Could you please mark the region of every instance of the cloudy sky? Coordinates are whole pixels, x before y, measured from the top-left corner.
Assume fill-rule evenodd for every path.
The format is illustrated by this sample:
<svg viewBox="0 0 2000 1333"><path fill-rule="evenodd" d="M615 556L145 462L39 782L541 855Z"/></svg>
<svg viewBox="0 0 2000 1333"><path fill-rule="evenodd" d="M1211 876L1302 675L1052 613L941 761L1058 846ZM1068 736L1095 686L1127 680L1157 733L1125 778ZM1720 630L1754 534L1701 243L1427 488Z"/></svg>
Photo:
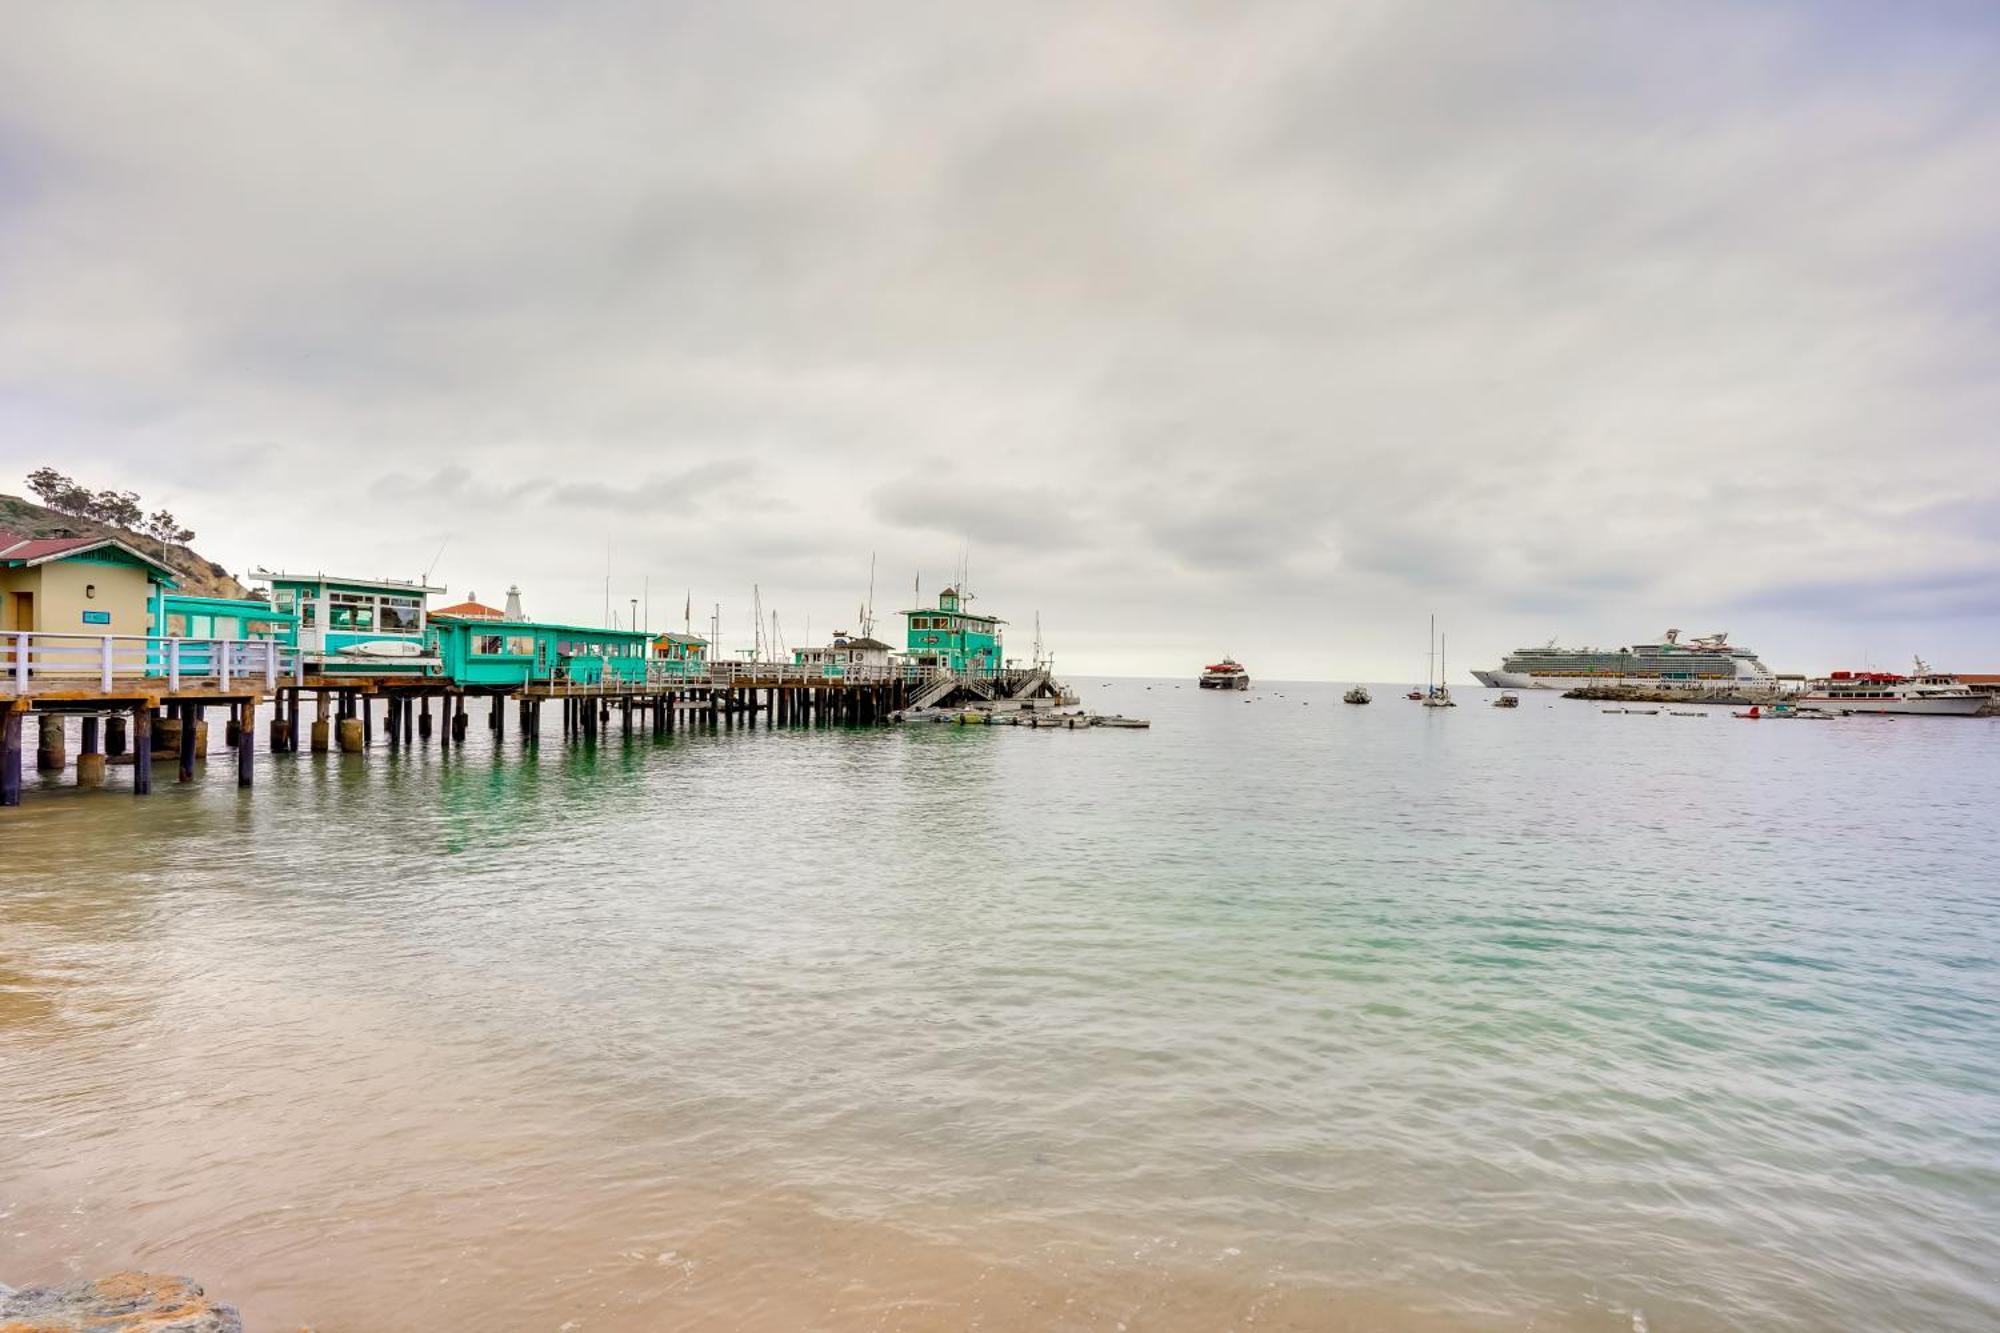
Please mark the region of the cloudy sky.
<svg viewBox="0 0 2000 1333"><path fill-rule="evenodd" d="M219 561L393 576L434 576L492 602L518 581L534 614L594 619L650 586L654 626L720 601L727 638L746 640L753 583L792 641L851 625L875 552L883 613L937 587L969 550L973 589L1025 654L1037 610L1066 671L1183 674L1227 650L1267 677L1419 677L1430 610L1447 625L1459 669L1542 639L1607 643L1726 628L1781 670L1931 660L2000 671L2000 11L1990 5L1384 4L51 4L0 2L0 488L42 463L173 506Z"/></svg>

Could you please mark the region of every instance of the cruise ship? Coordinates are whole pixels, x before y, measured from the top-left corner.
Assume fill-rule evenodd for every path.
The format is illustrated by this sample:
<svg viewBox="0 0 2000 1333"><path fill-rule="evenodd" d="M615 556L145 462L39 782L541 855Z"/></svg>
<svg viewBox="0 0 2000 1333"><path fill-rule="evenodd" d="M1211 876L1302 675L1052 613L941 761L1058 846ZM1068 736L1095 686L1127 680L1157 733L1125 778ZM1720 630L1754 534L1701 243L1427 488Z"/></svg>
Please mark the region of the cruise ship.
<svg viewBox="0 0 2000 1333"><path fill-rule="evenodd" d="M1581 686L1616 686L1655 689L1685 688L1691 691L1771 690L1777 679L1753 651L1728 644L1726 632L1682 641L1678 630L1669 629L1660 643L1638 644L1613 650L1589 648L1561 648L1553 642L1541 647L1520 649L1508 655L1498 669L1472 672L1481 684L1494 688L1570 690Z"/></svg>

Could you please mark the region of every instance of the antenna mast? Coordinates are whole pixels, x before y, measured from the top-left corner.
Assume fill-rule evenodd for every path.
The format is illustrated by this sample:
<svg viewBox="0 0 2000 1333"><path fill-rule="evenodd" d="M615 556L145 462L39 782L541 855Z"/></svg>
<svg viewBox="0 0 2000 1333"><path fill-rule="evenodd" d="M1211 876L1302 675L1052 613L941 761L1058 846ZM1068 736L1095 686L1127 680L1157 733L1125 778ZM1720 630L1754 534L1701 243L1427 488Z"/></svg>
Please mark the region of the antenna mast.
<svg viewBox="0 0 2000 1333"><path fill-rule="evenodd" d="M870 570L867 599L862 620L862 637L872 637L874 622L874 611L873 602L875 587L876 565L876 552L871 552Z"/></svg>
<svg viewBox="0 0 2000 1333"><path fill-rule="evenodd" d="M430 583L430 578L433 571L451 539L451 535L448 531L432 559L420 578L420 584L427 587Z"/></svg>

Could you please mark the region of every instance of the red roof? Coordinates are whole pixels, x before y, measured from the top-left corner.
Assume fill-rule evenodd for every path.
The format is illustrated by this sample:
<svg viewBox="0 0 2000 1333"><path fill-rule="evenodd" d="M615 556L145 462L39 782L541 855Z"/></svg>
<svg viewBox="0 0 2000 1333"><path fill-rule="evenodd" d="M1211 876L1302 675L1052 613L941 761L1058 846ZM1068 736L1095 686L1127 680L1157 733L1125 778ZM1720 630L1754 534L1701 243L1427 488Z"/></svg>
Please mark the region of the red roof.
<svg viewBox="0 0 2000 1333"><path fill-rule="evenodd" d="M30 538L10 532L0 532L0 554L8 559L33 560L73 549L98 545L104 542L104 538L78 537Z"/></svg>
<svg viewBox="0 0 2000 1333"><path fill-rule="evenodd" d="M438 609L428 612L430 618L448 618L505 620L505 611L474 601L468 601Z"/></svg>
<svg viewBox="0 0 2000 1333"><path fill-rule="evenodd" d="M17 533L0 531L0 562L31 564L42 563L71 553L79 554L108 547L117 548L162 574L171 575L173 571L170 566L116 538L105 536L29 538Z"/></svg>

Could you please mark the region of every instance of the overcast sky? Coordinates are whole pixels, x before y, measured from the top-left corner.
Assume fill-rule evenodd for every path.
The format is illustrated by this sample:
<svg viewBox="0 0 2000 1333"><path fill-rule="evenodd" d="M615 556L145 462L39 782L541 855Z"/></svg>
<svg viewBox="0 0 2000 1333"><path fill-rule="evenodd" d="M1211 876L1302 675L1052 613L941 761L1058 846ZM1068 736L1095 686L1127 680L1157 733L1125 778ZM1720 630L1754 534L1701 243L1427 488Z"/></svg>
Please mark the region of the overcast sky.
<svg viewBox="0 0 2000 1333"><path fill-rule="evenodd" d="M1449 630L1455 676L1526 642L1617 643L1726 629L1780 670L1907 661L2000 671L2000 7L1987 4L824 4L0 4L0 490L43 463L171 505L222 563L415 577L444 544L435 579L495 603L518 581L531 614L599 619L607 558L620 614L649 577L654 627L720 600L729 641L746 640L753 582L793 642L851 626L876 552L880 612L903 609L918 571L928 598L968 548L979 608L1011 619L1010 654L1025 654L1037 610L1065 671L1186 674L1229 651L1266 677L1417 679L1432 609Z"/></svg>

